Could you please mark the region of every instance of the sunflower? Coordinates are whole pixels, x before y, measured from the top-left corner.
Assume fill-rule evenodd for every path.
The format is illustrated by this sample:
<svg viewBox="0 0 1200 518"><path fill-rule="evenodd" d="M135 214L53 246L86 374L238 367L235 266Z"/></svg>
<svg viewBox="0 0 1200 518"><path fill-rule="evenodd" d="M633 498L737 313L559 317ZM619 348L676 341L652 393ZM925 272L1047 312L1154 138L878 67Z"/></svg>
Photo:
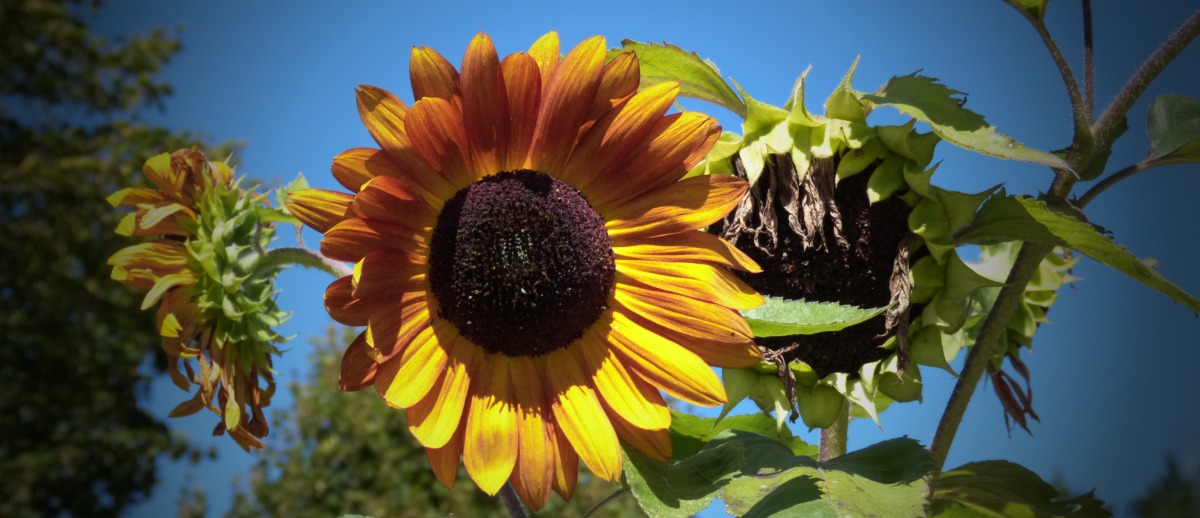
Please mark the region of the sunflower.
<svg viewBox="0 0 1200 518"><path fill-rule="evenodd" d="M222 417L213 434L228 433L242 449L261 448L269 427L262 408L268 406L275 387L270 355L278 352L273 344L283 339L272 330L288 317L275 306L273 280L281 267L262 258L274 232L269 223L262 221L263 197L240 189L228 164L210 161L194 148L149 158L142 170L155 188L125 188L108 197L112 205L136 208L119 223L116 233L126 236L154 236L158 239L126 247L109 258L114 280L147 292L141 308L148 309L158 303L157 323L165 352L169 355L168 371L173 382L185 392L198 385L196 395L174 408L169 417L187 416L206 408Z"/></svg>
<svg viewBox="0 0 1200 518"><path fill-rule="evenodd" d="M749 328L737 311L761 304L762 298L729 270L760 271L752 260L720 239L699 230L723 217L747 191L746 182L724 174L679 180L704 157L721 133L713 118L690 112L666 114L680 90L675 82L638 89L641 73L634 53L607 58L605 39L593 36L561 57L558 37L552 31L523 52L499 59L489 37L480 33L469 43L460 72L431 48L413 48L410 67L415 104L409 108L388 91L365 85L356 92L360 116L380 149L354 148L333 159L332 174L351 194L315 189L292 192L288 210L324 235L320 250L330 258L354 263L353 273L329 285L325 307L338 322L367 328L346 350L341 366L340 388L351 391L373 386L390 406L407 410L409 429L424 447L437 478L448 487L454 481L461 458L469 475L483 491L493 495L509 480L525 504L540 510L552 489L568 499L575 484L579 459L599 477L616 481L621 471L620 442L660 461L670 458L669 413L660 390L690 403L712 406L726 399L722 383L710 366L745 367L760 361Z"/></svg>

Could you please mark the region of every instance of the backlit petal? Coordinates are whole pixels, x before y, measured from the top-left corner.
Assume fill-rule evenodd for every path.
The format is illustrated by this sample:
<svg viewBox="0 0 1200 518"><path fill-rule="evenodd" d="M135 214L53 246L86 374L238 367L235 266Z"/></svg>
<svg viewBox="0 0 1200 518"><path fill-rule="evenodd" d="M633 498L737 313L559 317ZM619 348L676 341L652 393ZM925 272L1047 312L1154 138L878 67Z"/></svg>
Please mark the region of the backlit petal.
<svg viewBox="0 0 1200 518"><path fill-rule="evenodd" d="M369 354L364 332L359 334L357 338L351 343L344 354L341 362L338 385L341 391L357 391L372 385L379 366Z"/></svg>
<svg viewBox="0 0 1200 518"><path fill-rule="evenodd" d="M440 376L448 360L445 348L453 343L457 337L455 331L448 326L441 326L436 323L424 331L405 348L403 354L386 362L377 375L377 388L381 377L385 379L387 386L384 396L389 405L399 408L407 408L415 404L427 394ZM391 379L386 379L383 374L395 372Z"/></svg>
<svg viewBox="0 0 1200 518"><path fill-rule="evenodd" d="M557 33L552 31L537 39L529 50L529 54L535 61L540 71L540 75L543 79L543 84L545 83L545 79L550 77L558 65L561 57L560 50L560 41Z"/></svg>
<svg viewBox="0 0 1200 518"><path fill-rule="evenodd" d="M410 75L414 97L418 101L424 98L439 98L456 101L459 94L459 76L453 65L437 52L427 47L413 47L410 58Z"/></svg>
<svg viewBox="0 0 1200 518"><path fill-rule="evenodd" d="M527 162L541 101L542 79L535 59L525 54L514 54L505 58L501 64L508 100L510 116L509 142L510 146L507 163L501 168L505 170L517 170L529 167Z"/></svg>
<svg viewBox="0 0 1200 518"><path fill-rule="evenodd" d="M525 503L535 510L540 509L547 500L555 477L554 448L554 438L547 435L545 420L550 417L542 381L543 373L538 371L532 359L527 357L514 357L509 360L510 375L515 382L512 387L517 413L519 443L517 461L512 480L514 488Z"/></svg>
<svg viewBox="0 0 1200 518"><path fill-rule="evenodd" d="M409 409L407 413L409 429L422 445L429 447L442 447L450 440L459 426L467 398L470 382L469 374L475 367L476 359L482 350L461 336L451 347L447 366L442 377L426 397Z"/></svg>
<svg viewBox="0 0 1200 518"><path fill-rule="evenodd" d="M616 268L619 274L617 280L618 286L622 281L622 275L644 284L700 300L719 304L736 309L749 309L762 305L763 299L758 293L726 269L702 263L677 263L624 259L616 262Z"/></svg>
<svg viewBox="0 0 1200 518"><path fill-rule="evenodd" d="M344 193L320 189L301 189L288 194L289 200L286 204L288 210L305 224L322 234L344 219L354 197Z"/></svg>
<svg viewBox="0 0 1200 518"><path fill-rule="evenodd" d="M613 312L613 318L609 334L609 342L630 367L660 389L676 397L700 406L711 406L723 403L726 397L722 383L713 370L698 357L678 344L647 330L618 312Z"/></svg>
<svg viewBox="0 0 1200 518"><path fill-rule="evenodd" d="M463 59L462 88L463 121L470 141L475 165L482 174L499 172L508 162L510 120L507 94L497 55L491 40L487 35L480 33L471 42Z"/></svg>
<svg viewBox="0 0 1200 518"><path fill-rule="evenodd" d="M464 446L464 463L469 475L486 494L495 495L509 478L516 463L518 450L517 413L513 402L512 385L507 358L496 355L488 355L475 369L470 399L470 410L467 419Z"/></svg>
<svg viewBox="0 0 1200 518"><path fill-rule="evenodd" d="M560 177L565 172L563 167L579 135L579 130L586 119L602 75L605 58L605 39L599 35L582 42L565 57L546 82L531 151L531 163L534 170Z"/></svg>
<svg viewBox="0 0 1200 518"><path fill-rule="evenodd" d="M472 163L470 147L463 120L458 109L444 99L430 97L422 99L415 104L406 120L413 146L418 153L431 168L439 173L453 186L459 189L466 187L479 178Z"/></svg>
<svg viewBox="0 0 1200 518"><path fill-rule="evenodd" d="M598 477L611 481L620 476L621 459L618 441L610 422L599 401L594 386L582 367L582 358L571 346L538 358L547 377L552 409L557 425L584 462Z"/></svg>
<svg viewBox="0 0 1200 518"><path fill-rule="evenodd" d="M692 231L651 238L627 238L618 240L613 247L614 254L619 258L675 262L703 262L732 268L757 274L763 270L749 257L726 241L714 235L700 231Z"/></svg>
<svg viewBox="0 0 1200 518"><path fill-rule="evenodd" d="M426 448L426 454L436 477L441 484L449 489L454 489L454 484L459 468L459 461L462 456L465 421L459 427L455 433L445 446L440 448Z"/></svg>
<svg viewBox="0 0 1200 518"><path fill-rule="evenodd" d="M602 401L611 409L639 428L648 429L665 429L670 425L671 417L664 401L656 389L645 384L638 384L622 364L620 360L603 339L591 334L585 334L577 346L584 360L587 370L594 372L592 377Z"/></svg>
<svg viewBox="0 0 1200 518"><path fill-rule="evenodd" d="M645 194L602 214L606 220L606 225L612 237L637 236L649 237L671 234L705 227L724 217L737 204L748 189L747 183L730 175L706 175L683 180Z"/></svg>

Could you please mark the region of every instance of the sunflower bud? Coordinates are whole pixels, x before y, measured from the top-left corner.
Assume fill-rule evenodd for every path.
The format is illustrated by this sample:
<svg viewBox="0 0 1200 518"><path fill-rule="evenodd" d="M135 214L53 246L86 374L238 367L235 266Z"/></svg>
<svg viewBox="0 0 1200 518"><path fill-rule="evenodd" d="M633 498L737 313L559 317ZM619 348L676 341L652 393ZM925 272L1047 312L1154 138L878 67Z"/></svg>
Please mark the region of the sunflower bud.
<svg viewBox="0 0 1200 518"><path fill-rule="evenodd" d="M282 337L273 330L288 318L275 304L274 279L281 267L262 258L275 230L263 218L268 209L262 196L240 188L228 164L208 161L196 148L156 156L148 160L142 170L155 188L126 188L109 197L111 204L135 208L120 224L116 233L131 236L156 236L155 240L123 248L109 259L114 280L146 291L143 310L158 304L157 322L164 349L170 357L169 372L172 381L185 392L198 385L196 396L178 405L169 416L182 417L207 408L222 417L213 435L228 433L244 449L261 448L269 427L262 408L268 406L275 387L270 359Z"/></svg>

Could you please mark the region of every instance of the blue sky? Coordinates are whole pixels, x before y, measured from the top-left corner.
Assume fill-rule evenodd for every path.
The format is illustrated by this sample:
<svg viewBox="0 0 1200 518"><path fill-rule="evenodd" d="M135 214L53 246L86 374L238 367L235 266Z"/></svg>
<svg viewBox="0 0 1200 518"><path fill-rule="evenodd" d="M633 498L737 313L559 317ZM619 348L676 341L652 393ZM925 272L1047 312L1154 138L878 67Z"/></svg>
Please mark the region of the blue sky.
<svg viewBox="0 0 1200 518"><path fill-rule="evenodd" d="M105 34L139 32L160 26L183 26L183 50L165 72L176 91L164 112L148 119L171 128L201 130L215 141L238 138L249 145L236 159L240 171L271 185L282 185L302 171L314 186L339 189L328 172L332 157L348 148L374 145L355 112L354 87L361 82L383 87L411 102L407 62L411 46L428 45L457 63L473 34L489 32L502 55L524 49L547 30L558 30L566 47L597 33L616 46L622 38L672 42L711 60L758 99L781 105L798 75L810 64L808 105L815 112L858 54L863 56L853 85L870 92L893 76L920 70L969 95L968 106L1024 144L1049 151L1069 144L1070 116L1061 80L1032 28L1001 2L633 2L579 3L525 1L503 6L496 2L341 2L282 4L229 2L182 3L142 1L111 2L99 12L98 29ZM1075 271L1085 279L1063 293L1025 360L1033 372L1034 404L1042 419L1029 436L1020 430L1009 436L990 386L980 385L948 461L950 468L974 460L1007 459L1022 463L1049 480L1061 475L1073 489L1092 489L1126 513L1128 502L1164 471L1164 459L1172 454L1194 470L1200 465L1200 449L1194 440L1200 420L1193 380L1200 361L1200 320L1182 306L1086 258ZM1159 259L1162 272L1191 293L1200 293L1200 273L1192 267L1199 248L1194 197L1200 190L1200 166L1169 167L1133 178L1093 202L1087 213L1134 253ZM1134 13L1117 11L1113 3L1095 2L1097 105L1104 106L1144 57L1196 8L1192 1L1149 3ZM209 438L215 417L204 414L168 422L203 447L217 446L220 460L193 468L184 463L162 462L162 485L151 500L133 509L135 517L171 513L184 483L200 484L209 496L210 514L224 513L231 498L230 478L245 471L254 460L226 438ZM292 270L282 275L280 306L296 314L282 331L299 336L278 365L282 386L305 375L308 350L306 337L319 334L329 322L320 300L329 279L320 273ZM975 156L942 143L935 184L963 191L978 191L1003 181L1011 192L1034 193L1049 186L1050 172L1042 167ZM861 420L851 424L850 449L904 434L928 444L954 381L948 374L926 369L925 403L894 406L883 415L883 430ZM1149 101L1163 92L1200 97L1200 48L1185 51L1130 113L1130 132L1114 151L1109 171L1137 161L1146 152L1145 114ZM1076 70L1082 70L1082 31L1076 2L1052 2L1048 24ZM146 404L162 416L186 396L165 381L155 384ZM727 129L738 130L739 121L731 113L697 102L684 105L718 116ZM277 408L290 404L287 395L275 398ZM309 232L306 243L315 247L320 237ZM814 443L817 435L797 430Z"/></svg>

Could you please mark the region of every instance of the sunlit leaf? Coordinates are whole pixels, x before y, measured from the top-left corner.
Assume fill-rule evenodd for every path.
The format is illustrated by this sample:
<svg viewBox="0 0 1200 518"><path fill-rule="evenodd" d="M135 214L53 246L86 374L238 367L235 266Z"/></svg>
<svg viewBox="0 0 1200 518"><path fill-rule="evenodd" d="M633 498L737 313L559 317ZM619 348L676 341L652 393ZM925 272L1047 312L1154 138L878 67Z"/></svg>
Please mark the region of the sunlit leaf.
<svg viewBox="0 0 1200 518"><path fill-rule="evenodd" d="M997 132L995 127L987 123L981 115L963 107L963 100L954 96L962 94L939 83L937 79L915 74L894 77L875 94L864 94L863 98L879 105L891 106L910 116L929 124L932 130L943 139L959 147L994 157L1038 163L1059 169L1069 169L1067 162L1060 157L1050 153L1025 147L1013 138Z"/></svg>
<svg viewBox="0 0 1200 518"><path fill-rule="evenodd" d="M861 308L827 302L810 302L802 300L790 300L767 296L762 306L742 312L756 337L784 336L835 331L863 322L879 315L886 311L888 307L876 308Z"/></svg>
<svg viewBox="0 0 1200 518"><path fill-rule="evenodd" d="M954 239L957 244L983 244L1010 241L1030 241L1061 246L1077 250L1104 264L1114 268L1195 311L1200 313L1200 300L1185 291L1154 270L1155 262L1149 259L1139 259L1090 225L1068 216L1051 211L1042 201L1015 196L1005 196L1002 190L984 204L976 220L955 234Z"/></svg>
<svg viewBox="0 0 1200 518"><path fill-rule="evenodd" d="M1055 502L1059 491L1026 468L1007 461L984 461L971 463L944 473L940 476L933 496L929 515L942 518L973 516L1001 518L1016 517L1094 517L1111 516L1090 493L1070 500Z"/></svg>
<svg viewBox="0 0 1200 518"><path fill-rule="evenodd" d="M621 51L633 51L637 55L641 74L641 86L644 87L666 81L676 81L680 83L680 95L711 102L729 109L740 116L744 116L746 111L745 106L739 97L722 78L719 71L714 64L701 58L694 52L689 52L671 44L643 43L627 39L622 41Z"/></svg>

